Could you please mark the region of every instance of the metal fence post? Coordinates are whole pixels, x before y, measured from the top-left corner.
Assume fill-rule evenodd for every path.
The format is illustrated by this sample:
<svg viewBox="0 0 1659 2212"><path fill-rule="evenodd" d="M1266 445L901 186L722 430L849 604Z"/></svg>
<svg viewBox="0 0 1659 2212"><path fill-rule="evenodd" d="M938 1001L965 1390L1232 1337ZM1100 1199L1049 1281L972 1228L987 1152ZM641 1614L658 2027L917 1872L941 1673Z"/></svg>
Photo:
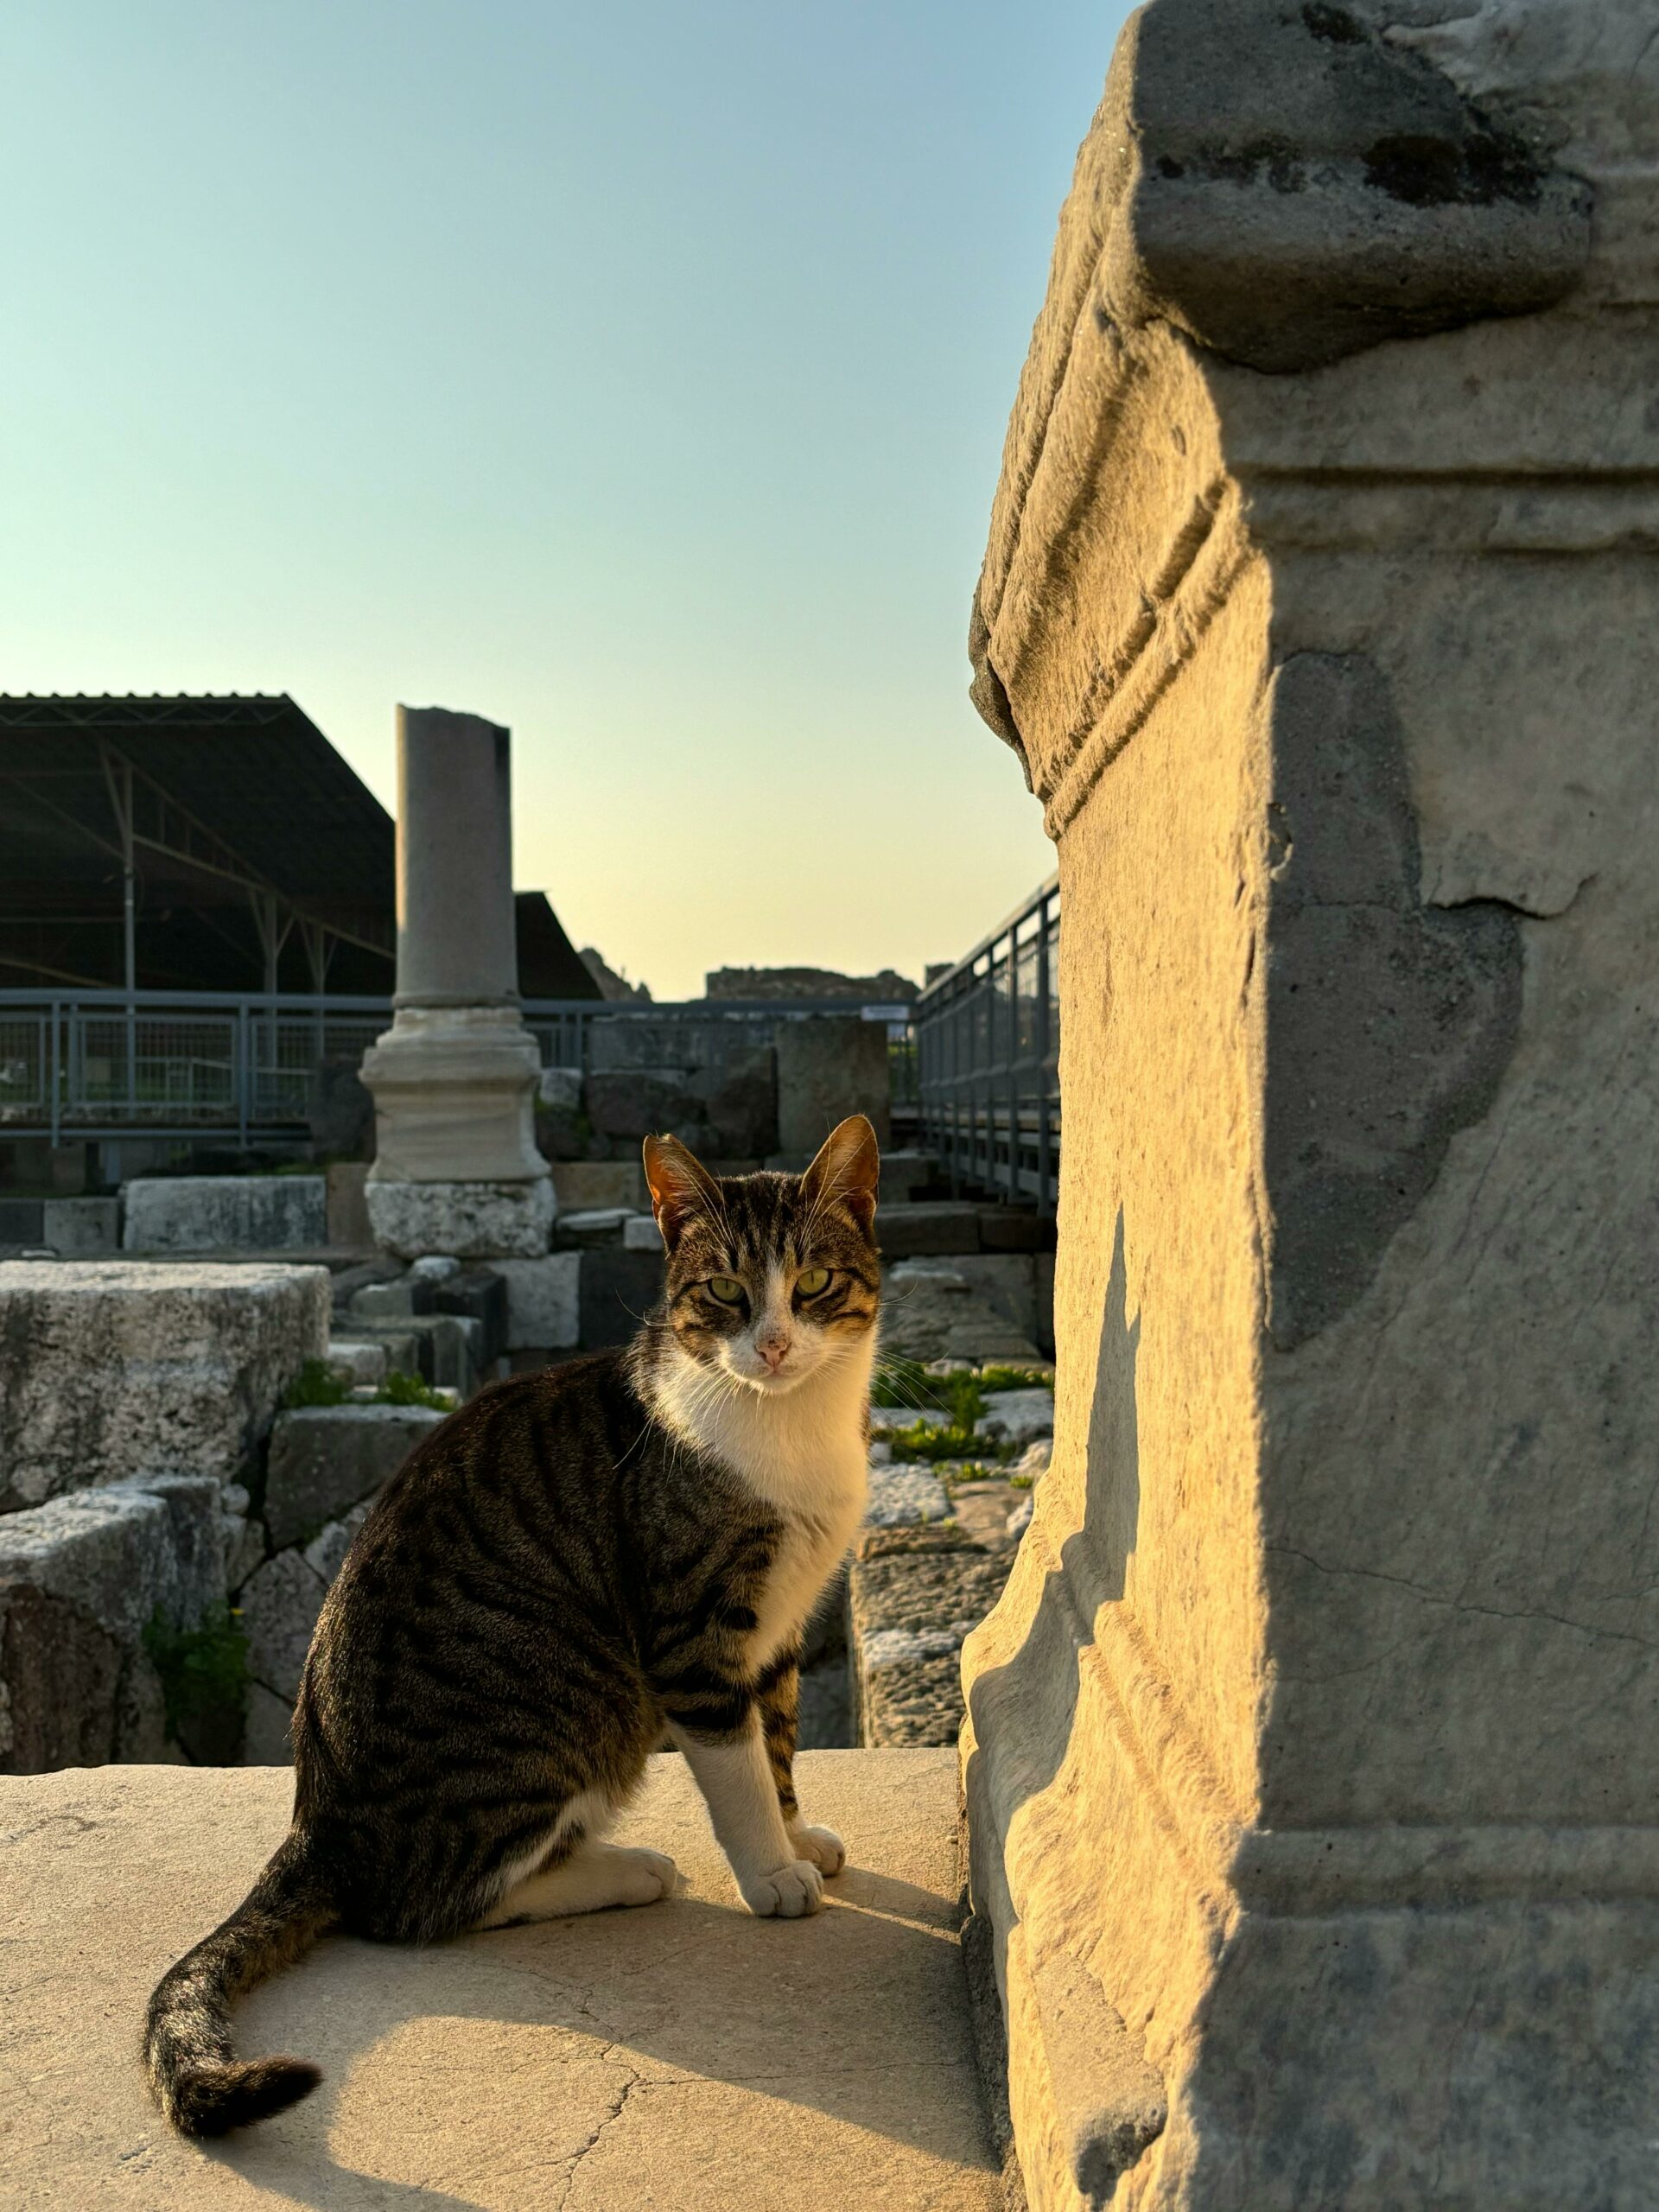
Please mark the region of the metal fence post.
<svg viewBox="0 0 1659 2212"><path fill-rule="evenodd" d="M237 1004L234 1051L233 1087L237 1110L239 1148L245 1153L249 1141L251 1070L249 1003L243 999Z"/></svg>

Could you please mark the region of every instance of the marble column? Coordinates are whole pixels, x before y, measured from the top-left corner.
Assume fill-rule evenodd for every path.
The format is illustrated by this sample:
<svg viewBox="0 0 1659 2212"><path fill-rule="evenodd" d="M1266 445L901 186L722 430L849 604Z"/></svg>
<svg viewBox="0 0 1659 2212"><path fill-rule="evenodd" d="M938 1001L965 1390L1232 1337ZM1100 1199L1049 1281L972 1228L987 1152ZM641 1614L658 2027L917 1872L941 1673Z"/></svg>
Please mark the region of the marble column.
<svg viewBox="0 0 1659 2212"><path fill-rule="evenodd" d="M399 1255L532 1255L545 1252L556 1207L550 1178L534 1141L533 1103L540 1057L519 1014L511 857L510 732L480 717L434 708L398 709L397 957L394 1023L365 1057L362 1077L376 1099L377 1151L365 1191L376 1240Z"/></svg>
<svg viewBox="0 0 1659 2212"><path fill-rule="evenodd" d="M995 1970L1017 2144L1033 2208L1544 2207L1652 2202L1659 2069L1659 823L1653 759L1659 663L1659 54L1654 0L1279 6L1268 0L1153 0L1127 26L1066 208L1008 439L973 622L976 702L1017 754L1060 852L1064 1139L1056 1299L1057 1451L1003 1600L964 1650L974 1946Z"/></svg>

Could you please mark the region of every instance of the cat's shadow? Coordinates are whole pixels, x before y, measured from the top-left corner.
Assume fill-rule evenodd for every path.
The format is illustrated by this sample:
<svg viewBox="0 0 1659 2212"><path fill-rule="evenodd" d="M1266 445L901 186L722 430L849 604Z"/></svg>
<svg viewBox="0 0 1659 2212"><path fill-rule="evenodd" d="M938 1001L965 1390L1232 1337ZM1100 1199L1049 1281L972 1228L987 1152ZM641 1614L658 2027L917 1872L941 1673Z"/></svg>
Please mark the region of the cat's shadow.
<svg viewBox="0 0 1659 2212"><path fill-rule="evenodd" d="M535 2203L563 2203L570 2176L631 2078L640 2091L690 2082L731 2084L737 2095L704 2107L703 2128L741 2130L746 2096L779 2101L925 2151L949 2164L995 2168L980 2123L965 1982L950 1910L936 1892L849 1866L832 1886L832 1906L808 1923L764 1922L702 1897L509 1929L418 1951L332 1939L238 2009L239 2050L303 2053L324 2068L322 2087L290 2113L205 2150L251 2183L319 2211L479 2212L505 2157ZM521 2130L505 2148L500 2082L516 2076L525 2084ZM802 2162L780 2202L810 2194L810 2139L802 2138ZM461 2144L476 2133L479 2196L467 2194ZM335 2158L334 2142L350 2159L372 2141L374 2172ZM679 2105L667 2096L654 2125L673 2129Z"/></svg>

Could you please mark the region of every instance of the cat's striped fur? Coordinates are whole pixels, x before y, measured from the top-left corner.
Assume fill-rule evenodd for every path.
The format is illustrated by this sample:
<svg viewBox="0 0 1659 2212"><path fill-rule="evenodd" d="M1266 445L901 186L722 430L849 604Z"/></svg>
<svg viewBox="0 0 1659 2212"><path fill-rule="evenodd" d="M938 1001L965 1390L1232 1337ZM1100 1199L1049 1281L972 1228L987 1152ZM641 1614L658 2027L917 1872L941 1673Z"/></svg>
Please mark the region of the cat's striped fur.
<svg viewBox="0 0 1659 2212"><path fill-rule="evenodd" d="M668 1255L664 1298L632 1346L492 1386L432 1433L382 1493L329 1592L312 1644L295 1714L296 1798L292 1829L242 1906L165 1975L149 2002L145 2055L158 2101L185 2133L213 2135L283 2108L315 2086L317 2069L296 2058L238 2061L230 2029L232 1999L333 1928L387 1941L424 1941L519 1919L655 1900L677 1886L670 1860L606 1844L604 1832L666 1737L686 1752L746 1902L757 1913L793 1916L815 1910L843 1854L836 1837L802 1823L792 1782L799 1631L861 1517L880 1278L872 1229L879 1161L870 1124L857 1116L836 1130L806 1175L714 1179L672 1139L647 1141L647 1173Z"/></svg>

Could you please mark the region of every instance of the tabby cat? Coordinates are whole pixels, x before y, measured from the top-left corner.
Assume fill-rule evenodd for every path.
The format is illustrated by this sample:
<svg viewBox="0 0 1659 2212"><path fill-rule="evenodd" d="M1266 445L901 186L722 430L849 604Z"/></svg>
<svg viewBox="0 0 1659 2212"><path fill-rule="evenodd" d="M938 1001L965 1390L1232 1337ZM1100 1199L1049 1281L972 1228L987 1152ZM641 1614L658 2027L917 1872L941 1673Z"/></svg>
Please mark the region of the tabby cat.
<svg viewBox="0 0 1659 2212"><path fill-rule="evenodd" d="M328 1593L308 1655L295 1714L296 1796L292 1827L241 1906L163 1977L149 2005L144 2052L158 2101L181 2131L212 2136L283 2109L317 2084L319 2069L295 2056L238 2061L231 2038L231 2000L331 1929L407 1942L671 1897L680 1878L663 1854L607 1843L605 1834L665 1738L685 1752L745 1903L758 1916L815 1913L844 1853L836 1834L803 1823L791 1781L800 1630L862 1516L880 1277L873 1228L880 1158L870 1123L856 1116L836 1128L804 1177L769 1173L717 1180L675 1139L646 1141L645 1171L667 1256L664 1295L630 1346L492 1385L433 1433L385 1489Z"/></svg>

